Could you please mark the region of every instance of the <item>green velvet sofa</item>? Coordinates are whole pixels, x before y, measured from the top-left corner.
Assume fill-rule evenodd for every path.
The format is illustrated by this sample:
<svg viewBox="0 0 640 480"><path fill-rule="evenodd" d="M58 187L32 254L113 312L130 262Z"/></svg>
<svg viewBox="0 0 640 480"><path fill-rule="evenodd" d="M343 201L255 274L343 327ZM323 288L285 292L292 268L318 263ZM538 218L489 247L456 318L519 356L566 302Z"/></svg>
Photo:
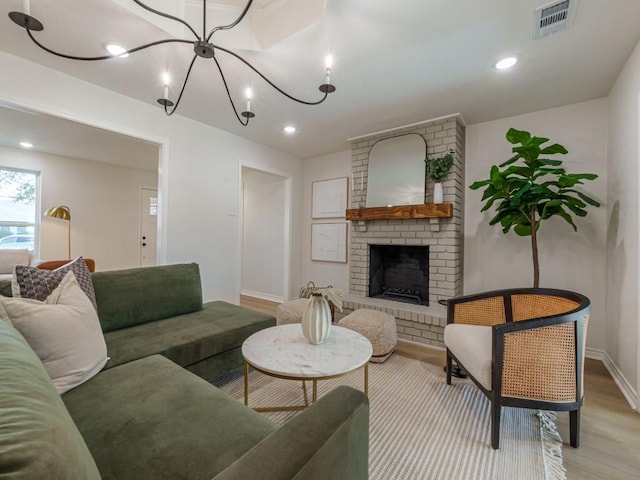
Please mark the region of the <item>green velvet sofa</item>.
<svg viewBox="0 0 640 480"><path fill-rule="evenodd" d="M253 332L273 324L273 318L223 302L202 303L198 266L190 264L94 273L93 278L99 314L111 360L99 374L60 397L40 361L17 330L0 320L0 479L221 479L284 479L368 479L368 401L363 393L348 387L338 387L281 427L230 397L205 380L242 363L240 345ZM0 284L0 293L7 293L6 285Z"/></svg>

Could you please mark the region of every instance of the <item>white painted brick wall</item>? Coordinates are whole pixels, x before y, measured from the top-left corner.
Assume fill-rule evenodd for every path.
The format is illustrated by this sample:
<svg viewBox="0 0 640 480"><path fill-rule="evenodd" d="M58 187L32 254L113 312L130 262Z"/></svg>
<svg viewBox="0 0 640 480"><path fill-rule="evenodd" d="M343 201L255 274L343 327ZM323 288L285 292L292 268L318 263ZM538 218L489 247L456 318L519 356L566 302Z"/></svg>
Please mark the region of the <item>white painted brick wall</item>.
<svg viewBox="0 0 640 480"><path fill-rule="evenodd" d="M429 303L436 306L438 300L462 294L463 257L464 161L465 129L460 117L451 117L356 140L352 144L352 170L356 183L356 190L351 196L351 208L365 207L366 196L369 152L376 141L406 133L418 133L427 141L427 157L443 154L451 150L455 151L455 163L443 185L444 201L453 204L453 217L448 219L439 218L435 219L385 220L351 222L350 243L350 280L349 295L364 298L368 295L369 244L430 245L430 256ZM426 313L430 309L423 306L425 313L418 313L412 310L422 308L397 302L389 302L395 306L385 309L396 318L399 337L422 343L443 346L443 330L446 320L442 314L435 317ZM345 304L345 315L357 308L373 308L369 305ZM433 195L433 181L428 179L425 196L429 202ZM363 176L363 190L359 191L361 171Z"/></svg>

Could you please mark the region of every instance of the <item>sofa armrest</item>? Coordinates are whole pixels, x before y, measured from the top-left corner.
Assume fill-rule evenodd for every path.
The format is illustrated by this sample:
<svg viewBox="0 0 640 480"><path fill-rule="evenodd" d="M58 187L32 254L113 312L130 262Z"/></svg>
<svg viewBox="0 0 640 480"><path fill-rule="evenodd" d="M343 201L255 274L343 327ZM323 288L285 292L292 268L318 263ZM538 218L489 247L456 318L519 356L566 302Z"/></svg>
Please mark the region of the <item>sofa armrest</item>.
<svg viewBox="0 0 640 480"><path fill-rule="evenodd" d="M320 398L316 404L301 412L255 446L214 478L214 480L294 480L325 480L329 478L333 480L359 480L368 478L369 422L369 401L363 393L350 387L340 386Z"/></svg>

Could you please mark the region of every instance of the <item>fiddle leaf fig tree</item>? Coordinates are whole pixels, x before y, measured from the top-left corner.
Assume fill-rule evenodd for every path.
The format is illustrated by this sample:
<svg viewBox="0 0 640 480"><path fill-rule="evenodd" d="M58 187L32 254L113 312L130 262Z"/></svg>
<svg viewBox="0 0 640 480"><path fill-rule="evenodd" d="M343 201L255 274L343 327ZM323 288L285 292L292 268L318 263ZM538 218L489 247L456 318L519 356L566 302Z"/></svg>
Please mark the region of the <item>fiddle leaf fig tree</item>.
<svg viewBox="0 0 640 480"><path fill-rule="evenodd" d="M566 173L561 160L545 158L550 155L564 155L568 153L565 147L559 144L544 145L550 139L532 136L528 131L521 131L511 128L506 135L507 141L514 146L512 150L514 156L498 166L491 166L489 179L475 182L469 187L473 190L484 189L482 201L486 201L481 211L486 211L494 207L497 214L489 221L490 225L500 224L505 235L512 229L518 236L531 236L532 253L534 276L534 288L539 288L539 269L537 239L537 233L543 221L555 216L561 217L577 232L573 216L582 217L587 216L587 206L600 207L597 201L575 188L586 180L595 180L598 176L594 174L584 173L576 174Z"/></svg>

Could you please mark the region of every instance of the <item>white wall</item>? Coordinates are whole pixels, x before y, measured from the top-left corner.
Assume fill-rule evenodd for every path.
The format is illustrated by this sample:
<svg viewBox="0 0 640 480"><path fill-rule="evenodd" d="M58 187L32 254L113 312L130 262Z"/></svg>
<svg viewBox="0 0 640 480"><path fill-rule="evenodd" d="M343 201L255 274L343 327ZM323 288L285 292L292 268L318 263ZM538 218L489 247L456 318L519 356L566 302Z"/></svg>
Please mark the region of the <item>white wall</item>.
<svg viewBox="0 0 640 480"><path fill-rule="evenodd" d="M607 215L607 260L608 264L607 285L607 321L606 353L617 367L628 387L627 393L634 397L636 405L640 405L640 356L638 292L638 221L639 151L638 144L639 140L640 58L640 44L638 44L618 77L609 97L608 188Z"/></svg>
<svg viewBox="0 0 640 480"><path fill-rule="evenodd" d="M0 166L40 171L42 213L52 206L65 205L71 209L71 255L95 259L97 270L107 270L139 266L139 203L141 186L157 187L157 173L92 161L83 160L0 146ZM41 216L40 258L44 260L66 259L68 255L68 222Z"/></svg>
<svg viewBox="0 0 640 480"><path fill-rule="evenodd" d="M351 153L349 149L338 153L306 159L304 163L304 182L302 224L302 282L312 281L319 286L332 285L347 293L349 286L349 269L348 264L350 252L347 252L347 264L311 261L311 222L326 223L341 222L345 219L311 219L311 190L313 181L324 180L342 177L351 177ZM351 188L351 180L349 179L349 188Z"/></svg>
<svg viewBox="0 0 640 480"><path fill-rule="evenodd" d="M239 301L241 256L239 215L227 215L228 206L239 209L240 179L240 163L263 165L284 172L293 179L293 218L301 218L301 188L302 168L300 159L178 115L167 118L159 107L143 103L8 54L0 52L0 101L25 106L29 108L163 144L161 166L159 174L161 222L160 250L162 263L197 262L200 266L205 300L220 299L232 302ZM293 286L300 282L300 249L293 251L290 269ZM301 244L301 231L293 226L292 246ZM228 121L235 121L231 114Z"/></svg>
<svg viewBox="0 0 640 480"><path fill-rule="evenodd" d="M242 272L241 293L273 301L282 302L285 298L284 284L285 222L286 179L269 173L247 168L242 168L243 198Z"/></svg>
<svg viewBox="0 0 640 480"><path fill-rule="evenodd" d="M489 226L489 221L495 214L494 209L480 213L482 192L469 190L468 186L475 181L488 178L491 165L499 164L511 157L511 145L504 139L509 127L529 131L536 136L550 138L552 142L564 145L570 153L560 157L570 173L597 173L600 177L579 187L602 204L601 208L589 208L586 218L575 218L577 233L561 218L551 218L541 225L538 237L541 287L558 288L580 292L591 299L592 311L587 340L587 347L603 350L605 343L605 328L607 317L605 313L606 240L607 186L606 165L607 99L600 99L469 126L466 131L465 227L464 240L465 263L464 290L465 294L502 288L533 286L533 273L530 237L518 237L512 232L505 236L499 226Z"/></svg>

